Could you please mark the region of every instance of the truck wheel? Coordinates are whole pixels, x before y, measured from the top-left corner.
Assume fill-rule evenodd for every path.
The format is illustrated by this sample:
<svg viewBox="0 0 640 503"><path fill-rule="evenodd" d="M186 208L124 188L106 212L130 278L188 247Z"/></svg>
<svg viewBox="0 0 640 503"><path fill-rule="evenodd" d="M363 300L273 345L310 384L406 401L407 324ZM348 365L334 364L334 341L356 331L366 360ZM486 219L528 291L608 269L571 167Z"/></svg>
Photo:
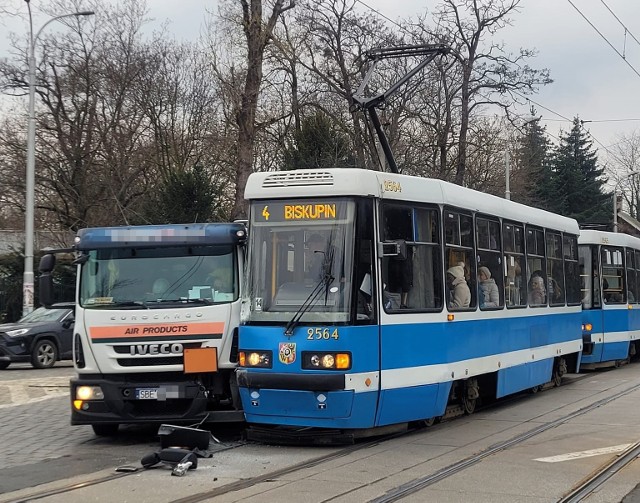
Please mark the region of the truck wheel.
<svg viewBox="0 0 640 503"><path fill-rule="evenodd" d="M31 362L33 367L41 369L53 367L58 358L58 351L56 345L50 340L45 339L38 341L33 349L31 356Z"/></svg>
<svg viewBox="0 0 640 503"><path fill-rule="evenodd" d="M95 424L91 426L96 436L107 437L113 436L117 434L119 428L119 424Z"/></svg>
<svg viewBox="0 0 640 503"><path fill-rule="evenodd" d="M1 361L0 364L0 370L4 370L4 369L8 368L11 362L7 361Z"/></svg>

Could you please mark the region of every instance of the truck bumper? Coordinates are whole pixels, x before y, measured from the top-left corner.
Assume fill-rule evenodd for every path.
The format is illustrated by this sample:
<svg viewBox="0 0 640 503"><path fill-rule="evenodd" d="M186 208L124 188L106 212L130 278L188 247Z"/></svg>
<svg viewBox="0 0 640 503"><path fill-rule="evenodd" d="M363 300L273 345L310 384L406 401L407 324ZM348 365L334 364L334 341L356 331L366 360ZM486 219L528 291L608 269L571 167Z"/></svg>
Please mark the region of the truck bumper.
<svg viewBox="0 0 640 503"><path fill-rule="evenodd" d="M200 383L194 380L169 381L129 380L116 381L99 377L88 377L80 376L70 380L71 425L122 424L169 422L175 424L190 424L202 421L207 423L218 422L241 422L245 420L243 411L235 408L230 400L217 402L210 400ZM98 387L103 395L101 399L80 400L76 398L76 391L80 386Z"/></svg>

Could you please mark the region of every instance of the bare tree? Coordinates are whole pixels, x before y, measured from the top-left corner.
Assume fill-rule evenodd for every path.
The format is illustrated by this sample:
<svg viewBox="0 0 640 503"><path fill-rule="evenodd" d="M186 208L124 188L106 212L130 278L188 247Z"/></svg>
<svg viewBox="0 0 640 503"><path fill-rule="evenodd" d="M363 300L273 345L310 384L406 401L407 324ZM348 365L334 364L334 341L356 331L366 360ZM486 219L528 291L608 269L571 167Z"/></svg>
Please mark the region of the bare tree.
<svg viewBox="0 0 640 503"><path fill-rule="evenodd" d="M244 201L244 191L248 177L253 167L253 156L256 136L255 121L259 95L263 74L263 63L265 48L270 43L277 20L282 13L295 6L294 0L289 0L289 4L285 6L285 0L275 0L272 9L265 22L263 16L263 0L240 0L242 11L242 25L247 44L246 66L246 74L239 108L236 113L236 120L238 127L238 137L237 146L238 150L235 179L235 202L232 214L233 219L246 217L246 207Z"/></svg>
<svg viewBox="0 0 640 503"><path fill-rule="evenodd" d="M640 172L640 131L635 131L627 135L623 135L619 137L617 142L612 146L608 152L619 169L615 172L611 174L611 181L615 183L618 188L618 194L621 194L626 205L629 209L630 215L637 219L640 215L640 176L633 174Z"/></svg>
<svg viewBox="0 0 640 503"><path fill-rule="evenodd" d="M492 40L484 47L483 40L494 35L498 30L511 23L509 15L517 12L521 0L443 0L443 4L438 13L441 28L445 30L444 41L450 45L462 68L459 90L460 94L460 129L458 135L458 148L455 182L463 186L465 181L467 154L467 138L470 118L474 108L489 104L501 106L508 114L510 105L522 94L532 93L537 87L551 82L547 70L535 70L525 64L526 60L536 54L533 50L522 49L515 55L505 53L503 44L497 44ZM501 102L500 97L507 100Z"/></svg>

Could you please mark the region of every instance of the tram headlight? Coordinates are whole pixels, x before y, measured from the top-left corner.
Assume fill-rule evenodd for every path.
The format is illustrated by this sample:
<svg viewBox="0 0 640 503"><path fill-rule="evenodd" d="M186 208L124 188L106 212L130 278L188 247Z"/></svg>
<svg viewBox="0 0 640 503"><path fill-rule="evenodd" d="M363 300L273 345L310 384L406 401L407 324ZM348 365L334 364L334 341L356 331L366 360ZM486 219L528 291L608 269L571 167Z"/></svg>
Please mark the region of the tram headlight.
<svg viewBox="0 0 640 503"><path fill-rule="evenodd" d="M335 357L331 354L327 354L322 357L322 366L325 368L333 368L335 364Z"/></svg>
<svg viewBox="0 0 640 503"><path fill-rule="evenodd" d="M239 351L239 365L243 367L266 368L271 368L272 363L272 355L271 351Z"/></svg>
<svg viewBox="0 0 640 503"><path fill-rule="evenodd" d="M590 323L584 323L586 324L582 324L582 330L587 332L591 332L593 328L592 324Z"/></svg>
<svg viewBox="0 0 640 503"><path fill-rule="evenodd" d="M333 352L302 352L302 368L308 370L347 370L351 368L351 353Z"/></svg>

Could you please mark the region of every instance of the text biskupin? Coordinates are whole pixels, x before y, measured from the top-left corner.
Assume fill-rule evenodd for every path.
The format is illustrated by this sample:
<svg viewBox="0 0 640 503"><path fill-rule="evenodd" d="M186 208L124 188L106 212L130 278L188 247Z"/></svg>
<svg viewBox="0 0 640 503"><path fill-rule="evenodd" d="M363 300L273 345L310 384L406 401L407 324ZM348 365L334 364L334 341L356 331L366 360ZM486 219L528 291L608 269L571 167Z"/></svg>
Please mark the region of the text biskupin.
<svg viewBox="0 0 640 503"><path fill-rule="evenodd" d="M336 219L336 204L314 204L304 205L300 204L298 205L284 205L284 220L307 220L330 219Z"/></svg>

